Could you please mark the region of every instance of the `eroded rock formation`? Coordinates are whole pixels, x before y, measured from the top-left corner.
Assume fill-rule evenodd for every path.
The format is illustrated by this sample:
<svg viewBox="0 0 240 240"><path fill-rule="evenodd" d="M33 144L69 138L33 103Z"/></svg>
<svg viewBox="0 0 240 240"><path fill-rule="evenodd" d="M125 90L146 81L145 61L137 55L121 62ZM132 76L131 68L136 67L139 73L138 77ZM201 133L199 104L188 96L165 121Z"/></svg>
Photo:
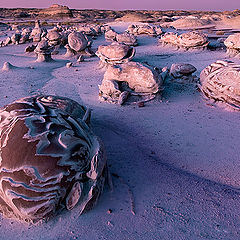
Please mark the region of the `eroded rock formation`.
<svg viewBox="0 0 240 240"><path fill-rule="evenodd" d="M23 98L12 103L0 110L0 182L0 210L8 217L17 218L23 221L30 222L36 222L43 219L47 219L53 215L60 209L65 208L70 210L77 204L79 214L93 207L96 203L102 191L107 171L106 162L103 146L99 140L90 129L89 124L89 112L85 106L80 105L74 101L64 97L38 95L40 96L29 97Z"/></svg>

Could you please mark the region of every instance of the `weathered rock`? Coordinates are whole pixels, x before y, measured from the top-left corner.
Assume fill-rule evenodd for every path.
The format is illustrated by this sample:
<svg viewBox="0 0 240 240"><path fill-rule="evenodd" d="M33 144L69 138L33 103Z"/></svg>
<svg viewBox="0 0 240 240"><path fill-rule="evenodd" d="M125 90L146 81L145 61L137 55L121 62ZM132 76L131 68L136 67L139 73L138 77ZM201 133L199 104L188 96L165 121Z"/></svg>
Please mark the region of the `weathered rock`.
<svg viewBox="0 0 240 240"><path fill-rule="evenodd" d="M132 47L125 45L117 43L113 43L110 45L103 45L99 46L97 51L96 54L100 59L103 63L118 64L129 62L134 56L135 54L135 49Z"/></svg>
<svg viewBox="0 0 240 240"><path fill-rule="evenodd" d="M38 44L34 51L37 55L37 60L35 61L40 62L48 62L52 61L51 54L51 53L53 49L48 43L47 40L41 40Z"/></svg>
<svg viewBox="0 0 240 240"><path fill-rule="evenodd" d="M34 52L34 50L35 50L37 46L32 44L33 45L30 45L25 48L25 52L27 53Z"/></svg>
<svg viewBox="0 0 240 240"><path fill-rule="evenodd" d="M144 34L152 36L156 36L157 35L155 29L155 27L149 24L142 24L134 25L132 24L128 26L127 32L134 35L139 35ZM159 28L158 31L159 33Z"/></svg>
<svg viewBox="0 0 240 240"><path fill-rule="evenodd" d="M84 61L84 56L82 55L80 55L77 60L78 64L79 63Z"/></svg>
<svg viewBox="0 0 240 240"><path fill-rule="evenodd" d="M4 46L5 46L11 43L11 38L9 37L7 37L4 42Z"/></svg>
<svg viewBox="0 0 240 240"><path fill-rule="evenodd" d="M58 29L52 29L50 30L49 30L46 37L47 37L49 45L52 46L60 45L61 44L61 40L62 36L61 35L57 30Z"/></svg>
<svg viewBox="0 0 240 240"><path fill-rule="evenodd" d="M16 68L16 67L12 65L12 64L8 62L4 62L2 69L2 71L8 71L12 69Z"/></svg>
<svg viewBox="0 0 240 240"><path fill-rule="evenodd" d="M115 103L118 103L120 98L121 105L123 100L126 100L127 95L125 92L122 96L121 94L126 91L132 93L156 94L161 88L163 81L161 77L157 71L151 66L134 62L130 62L126 63L116 66L109 66L104 74L104 78L101 85L99 85L99 93L100 99Z"/></svg>
<svg viewBox="0 0 240 240"><path fill-rule="evenodd" d="M218 103L222 103L226 106L236 110L240 110L240 65L234 63L230 61L226 61L219 60L205 68L200 75L200 80L201 84L200 88L205 97L209 99Z"/></svg>
<svg viewBox="0 0 240 240"><path fill-rule="evenodd" d="M176 64L172 64L170 70L170 75L175 78L180 78L184 76L188 76L195 72L197 70L194 66L190 64L180 63L174 63Z"/></svg>
<svg viewBox="0 0 240 240"><path fill-rule="evenodd" d="M14 44L19 44L19 42L21 38L21 34L17 33L14 33L11 37L11 42Z"/></svg>
<svg viewBox="0 0 240 240"><path fill-rule="evenodd" d="M117 34L119 34L112 29L111 29L105 32L105 39L108 41L112 41L116 40Z"/></svg>
<svg viewBox="0 0 240 240"><path fill-rule="evenodd" d="M23 44L27 42L28 40L29 42L29 39L30 35L26 34L22 35L21 36L19 42L19 44Z"/></svg>
<svg viewBox="0 0 240 240"><path fill-rule="evenodd" d="M70 210L78 203L78 210L79 214L93 207L96 203L103 189L107 170L106 160L103 147L100 141L94 134L88 125L89 113L85 106L80 105L74 101L64 97L38 95L38 96L23 98L8 105L0 110L0 156L1 160L0 175L0 210L8 217L15 217L22 221L31 222L36 222L40 220L47 219L65 207Z"/></svg>
<svg viewBox="0 0 240 240"><path fill-rule="evenodd" d="M93 26L85 25L79 25L78 27L77 25L77 30L78 32L82 32L87 35L92 36L97 36L98 33L96 32L94 28L91 27Z"/></svg>
<svg viewBox="0 0 240 240"><path fill-rule="evenodd" d="M227 48L227 53L229 56L230 57L240 57L240 33L237 33L233 34L229 36L228 37L224 42L224 43Z"/></svg>
<svg viewBox="0 0 240 240"><path fill-rule="evenodd" d="M66 52L64 56L67 58L70 57L74 57L72 56L76 55L76 51L75 51L72 49L71 48L69 45L70 44L67 44L63 47L65 47L67 51Z"/></svg>
<svg viewBox="0 0 240 240"><path fill-rule="evenodd" d="M74 65L73 64L72 62L68 62L67 64L66 62L66 67L69 68L70 68Z"/></svg>
<svg viewBox="0 0 240 240"><path fill-rule="evenodd" d="M91 46L91 42L87 37L87 36L80 32L73 32L68 35L68 43L70 48L77 52L79 52L85 49L90 46Z"/></svg>
<svg viewBox="0 0 240 240"><path fill-rule="evenodd" d="M199 48L203 49L203 48L207 47L208 43L208 39L206 35L202 33L194 31L190 32L184 33L179 36L179 42L180 46L186 49L193 48Z"/></svg>
<svg viewBox="0 0 240 240"><path fill-rule="evenodd" d="M192 49L205 49L209 43L207 36L205 34L194 31L190 31L192 32L187 32L180 35L179 35L176 33L172 33L172 32L164 34L159 41L164 46L169 44L170 45L187 50Z"/></svg>
<svg viewBox="0 0 240 240"><path fill-rule="evenodd" d="M30 37L33 39L33 42L40 42L42 38L46 36L47 32L45 28L41 28L40 23L40 21L38 20L35 21L35 26L31 33Z"/></svg>
<svg viewBox="0 0 240 240"><path fill-rule="evenodd" d="M137 43L137 39L134 35L124 32L126 33L121 34L117 34L116 37L116 41L119 43L131 46L135 46L139 43Z"/></svg>

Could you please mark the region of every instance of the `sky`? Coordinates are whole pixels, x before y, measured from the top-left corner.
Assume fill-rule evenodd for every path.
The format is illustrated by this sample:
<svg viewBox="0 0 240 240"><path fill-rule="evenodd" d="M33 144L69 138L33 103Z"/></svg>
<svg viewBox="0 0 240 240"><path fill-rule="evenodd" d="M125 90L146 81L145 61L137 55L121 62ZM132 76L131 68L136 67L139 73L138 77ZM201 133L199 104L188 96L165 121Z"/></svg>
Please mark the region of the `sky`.
<svg viewBox="0 0 240 240"><path fill-rule="evenodd" d="M148 10L210 10L217 10L221 11L228 10L240 9L240 0L54 0L0 0L0 8L18 8L22 7L31 8L44 8L48 7L53 4L58 4L68 6L69 8L82 9L101 9L124 10L128 9L141 10L143 9Z"/></svg>

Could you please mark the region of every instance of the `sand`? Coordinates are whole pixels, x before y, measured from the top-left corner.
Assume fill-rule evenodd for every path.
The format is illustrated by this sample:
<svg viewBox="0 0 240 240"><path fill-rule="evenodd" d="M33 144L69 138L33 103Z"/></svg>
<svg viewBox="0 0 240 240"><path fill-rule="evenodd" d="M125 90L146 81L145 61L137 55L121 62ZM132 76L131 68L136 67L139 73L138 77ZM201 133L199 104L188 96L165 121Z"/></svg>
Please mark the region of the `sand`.
<svg viewBox="0 0 240 240"><path fill-rule="evenodd" d="M153 239L234 239L239 239L240 194L239 189L240 181L239 142L239 113L226 111L221 108L212 107L204 101L200 93L193 84L188 85L173 83L166 85L163 92L162 101L158 98L141 108L132 105L124 106L114 105L98 101L98 84L102 82L104 71L98 68L98 57L87 58L85 62L77 64L75 59L65 59L62 54L66 53L64 48L59 55L53 55L54 63L36 63L34 54L24 54L24 50L27 45L23 44L0 48L0 67L6 60L18 68L5 72L0 72L0 107L21 97L37 93L54 94L71 98L90 107L93 111L92 125L95 132L103 141L106 149L109 167L113 177L114 191L106 187L96 207L83 215L79 216L77 206L71 211L62 212L50 221L36 226L30 226L11 220L0 217L0 235L2 240L15 239L57 239L62 240L79 239L83 240L118 239L124 240ZM196 67L198 76L203 68L217 60L226 58L225 51L180 52L158 46L157 39L149 36L140 36L134 61L146 62L160 68L179 62L190 63ZM128 23L112 23L113 28L120 32L127 28ZM105 43L104 37L100 36L92 45L96 49L98 45ZM66 68L65 64L71 60L75 65L71 68ZM135 215L130 211L134 207ZM240 60L232 59L239 64Z"/></svg>

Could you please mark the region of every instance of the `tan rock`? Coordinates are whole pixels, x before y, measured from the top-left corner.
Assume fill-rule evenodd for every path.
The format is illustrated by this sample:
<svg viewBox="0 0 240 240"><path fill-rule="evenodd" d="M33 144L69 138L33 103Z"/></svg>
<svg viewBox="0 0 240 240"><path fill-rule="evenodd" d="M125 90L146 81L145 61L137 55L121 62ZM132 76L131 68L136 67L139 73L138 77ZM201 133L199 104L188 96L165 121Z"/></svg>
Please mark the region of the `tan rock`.
<svg viewBox="0 0 240 240"><path fill-rule="evenodd" d="M73 32L68 35L68 43L70 48L77 52L81 51L85 49L91 44L88 38L87 37L87 36L80 32Z"/></svg>
<svg viewBox="0 0 240 240"><path fill-rule="evenodd" d="M229 36L228 37L224 42L224 44L227 48L227 53L229 56L230 57L240 57L240 33L237 33L233 34Z"/></svg>
<svg viewBox="0 0 240 240"><path fill-rule="evenodd" d="M96 54L100 59L100 61L105 62L103 63L117 64L124 63L129 61L134 57L135 53L135 49L132 47L125 45L117 43L113 43L110 45L103 45L99 46L97 51Z"/></svg>
<svg viewBox="0 0 240 240"><path fill-rule="evenodd" d="M190 31L192 32L187 32L180 35L177 34L172 32L164 34L159 41L164 46L169 44L170 45L187 50L192 49L205 49L209 43L208 39L206 35L202 33L194 31Z"/></svg>
<svg viewBox="0 0 240 240"><path fill-rule="evenodd" d="M112 41L116 40L117 32L115 32L115 31L111 29L105 32L105 39L108 41Z"/></svg>
<svg viewBox="0 0 240 240"><path fill-rule="evenodd" d="M119 97L121 101L128 96L124 93L122 96L121 94L125 91L132 93L154 94L160 91L163 81L161 77L157 71L151 66L134 62L125 63L117 66L109 66L104 74L104 78L101 85L99 85L99 93L100 99L105 100L116 103L119 102ZM125 90L124 87L123 82L125 85Z"/></svg>
<svg viewBox="0 0 240 240"><path fill-rule="evenodd" d="M222 103L226 106L239 111L240 109L240 65L234 63L230 61L220 60L213 63L204 69L203 70L200 75L200 80L201 84L200 88L205 97L208 99L218 103Z"/></svg>
<svg viewBox="0 0 240 240"><path fill-rule="evenodd" d="M129 33L125 32L126 33L118 34L116 36L116 41L119 43L131 46L135 46L139 43L137 43L137 38L133 35Z"/></svg>

